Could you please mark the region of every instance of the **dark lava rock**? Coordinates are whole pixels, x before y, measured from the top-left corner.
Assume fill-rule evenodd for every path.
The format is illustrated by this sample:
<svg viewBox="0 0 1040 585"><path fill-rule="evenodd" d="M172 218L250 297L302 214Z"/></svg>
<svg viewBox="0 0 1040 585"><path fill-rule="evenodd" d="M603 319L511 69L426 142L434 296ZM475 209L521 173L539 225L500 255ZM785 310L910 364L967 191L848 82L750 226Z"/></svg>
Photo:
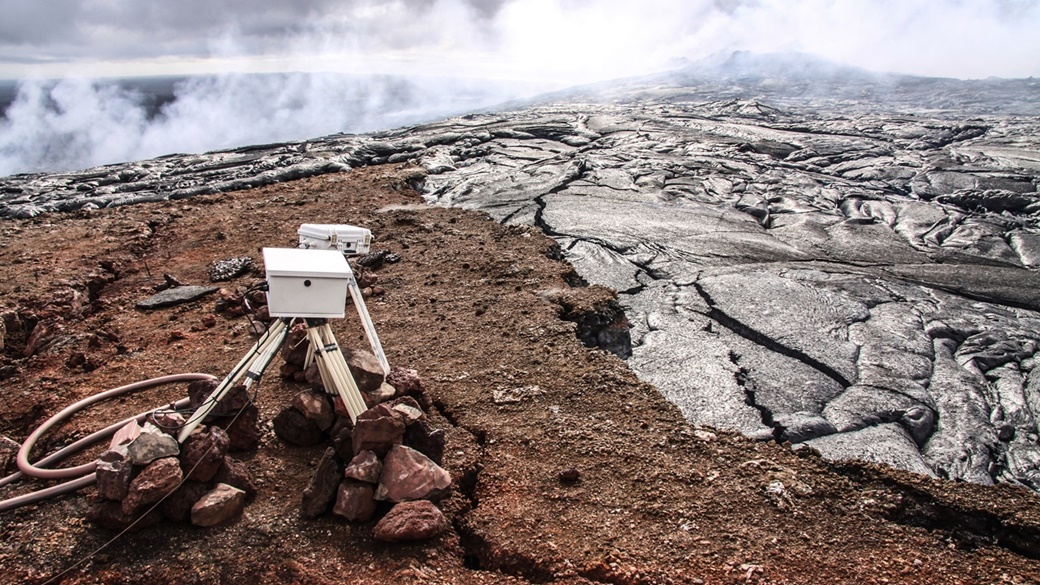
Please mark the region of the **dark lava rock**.
<svg viewBox="0 0 1040 585"><path fill-rule="evenodd" d="M199 501L210 489L206 483L194 481L186 481L169 496L160 503L159 509L165 517L176 522L186 522L190 520L191 510L195 503Z"/></svg>
<svg viewBox="0 0 1040 585"><path fill-rule="evenodd" d="M400 445L403 441L405 426L401 417L395 413L384 403L366 411L360 415L355 423L352 434L352 444L355 454L365 450L371 450L381 457L386 455L394 445Z"/></svg>
<svg viewBox="0 0 1040 585"><path fill-rule="evenodd" d="M223 463L213 478L214 482L227 484L241 490L245 493L247 501L253 499L257 493L257 489L250 476L245 464L242 462L230 457L225 457Z"/></svg>
<svg viewBox="0 0 1040 585"><path fill-rule="evenodd" d="M407 426L403 439L403 443L421 453L437 464L442 465L445 447L446 435L444 429L435 429L423 418Z"/></svg>
<svg viewBox="0 0 1040 585"><path fill-rule="evenodd" d="M187 437L182 446L180 458L182 470L187 478L197 481L206 482L213 478L223 464L229 448L230 442L228 435L224 430L216 426L208 426L201 432L197 430Z"/></svg>
<svg viewBox="0 0 1040 585"><path fill-rule="evenodd" d="M213 489L209 491L197 502L193 506L190 513L192 525L204 527L215 526L236 517L243 512L245 504L245 495L243 491L226 484L218 483Z"/></svg>
<svg viewBox="0 0 1040 585"><path fill-rule="evenodd" d="M350 461L346 468L344 473L345 477L373 484L378 484L382 471L382 464L374 452L366 450L359 453Z"/></svg>
<svg viewBox="0 0 1040 585"><path fill-rule="evenodd" d="M218 287L190 286L183 286L168 289L160 292L148 298L138 302L135 307L144 310L150 310L174 306L194 301L204 297L217 291Z"/></svg>
<svg viewBox="0 0 1040 585"><path fill-rule="evenodd" d="M304 491L301 504L301 513L306 518L315 518L327 512L332 504L343 476L334 449L328 448L321 458L309 485Z"/></svg>
<svg viewBox="0 0 1040 585"><path fill-rule="evenodd" d="M359 390L363 393L370 393L375 391L385 382L385 375L377 358L370 351L359 349L343 351L350 373L354 379Z"/></svg>
<svg viewBox="0 0 1040 585"><path fill-rule="evenodd" d="M306 418L304 414L292 407L286 407L273 420L274 431L277 436L288 443L299 446L311 446L319 444L323 440L324 435L314 422Z"/></svg>

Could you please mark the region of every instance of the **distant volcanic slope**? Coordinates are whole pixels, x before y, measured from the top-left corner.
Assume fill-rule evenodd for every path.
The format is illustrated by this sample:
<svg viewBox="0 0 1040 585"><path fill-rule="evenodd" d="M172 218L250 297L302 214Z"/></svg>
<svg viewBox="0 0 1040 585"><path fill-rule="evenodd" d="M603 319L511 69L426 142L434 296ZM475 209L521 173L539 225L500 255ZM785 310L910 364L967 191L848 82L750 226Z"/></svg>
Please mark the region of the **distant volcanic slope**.
<svg viewBox="0 0 1040 585"><path fill-rule="evenodd" d="M816 63L805 60L784 78L767 75L749 65L712 73L704 64L678 74L614 84L611 96L592 95L593 87L555 96L558 102L498 114L474 115L367 137L343 136L200 155L177 156L63 175L10 177L0 182L0 213L13 217L230 190L373 163L414 161L427 170L421 188L429 202L482 210L501 222L537 225L558 241L585 281L616 288L633 327L630 366L680 407L690 421L813 447L830 458L863 458L927 474L984 483L1015 481L1040 491L1040 273L1040 119L1015 116L1040 103L1032 80L971 82L872 75L840 68L818 72ZM706 94L732 97L705 103Z"/></svg>

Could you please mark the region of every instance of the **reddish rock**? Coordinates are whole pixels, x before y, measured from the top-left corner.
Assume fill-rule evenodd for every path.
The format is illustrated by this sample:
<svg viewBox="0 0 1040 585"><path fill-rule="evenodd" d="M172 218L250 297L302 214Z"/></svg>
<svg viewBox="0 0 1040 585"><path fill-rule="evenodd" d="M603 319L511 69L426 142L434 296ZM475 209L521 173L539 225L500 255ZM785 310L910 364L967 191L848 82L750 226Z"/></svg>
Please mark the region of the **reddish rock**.
<svg viewBox="0 0 1040 585"><path fill-rule="evenodd" d="M405 426L400 417L395 414L367 416L384 405L380 405L375 408L369 410L359 416L355 424L352 435L352 444L355 455L365 450L374 451L378 456L382 456L389 452L392 446L401 444L404 436Z"/></svg>
<svg viewBox="0 0 1040 585"><path fill-rule="evenodd" d="M421 419L407 426L402 443L420 452L439 465L442 464L445 447L446 435L444 429L435 429L430 426L427 420Z"/></svg>
<svg viewBox="0 0 1040 585"><path fill-rule="evenodd" d="M448 530L449 524L443 514L433 503L423 500L400 503L394 506L386 516L377 523L374 529L374 539L386 542L395 542L421 540L432 538Z"/></svg>
<svg viewBox="0 0 1040 585"><path fill-rule="evenodd" d="M348 481L343 481L338 488L336 502L333 508L333 513L352 522L367 522L373 518L376 508L376 502L374 498L374 488L371 484Z"/></svg>
<svg viewBox="0 0 1040 585"><path fill-rule="evenodd" d="M348 416L338 416L330 431L333 446L338 456L343 460L347 461L351 460L354 456L352 441L353 424Z"/></svg>
<svg viewBox="0 0 1040 585"><path fill-rule="evenodd" d="M110 448L113 449L120 445L126 445L130 443L140 435L141 428L136 420L132 420L115 432L110 442Z"/></svg>
<svg viewBox="0 0 1040 585"><path fill-rule="evenodd" d="M310 484L304 491L301 506L301 514L307 518L314 518L323 514L328 510L336 495L342 476L342 472L337 461L334 449L330 447L326 450L319 463Z"/></svg>
<svg viewBox="0 0 1040 585"><path fill-rule="evenodd" d="M370 392L361 392L362 397L366 405L366 407L371 408L381 403L391 400L395 395L395 389L388 384L383 383L377 388Z"/></svg>
<svg viewBox="0 0 1040 585"><path fill-rule="evenodd" d="M152 510L139 519L134 515L124 514L120 502L108 500L102 500L91 506L87 513L87 519L96 525L109 530L118 531L126 530L135 531L157 524L163 520L163 514L157 510Z"/></svg>
<svg viewBox="0 0 1040 585"><path fill-rule="evenodd" d="M378 275L374 272L368 269L361 267L357 277L357 283L360 288L369 288L375 285L378 281Z"/></svg>
<svg viewBox="0 0 1040 585"><path fill-rule="evenodd" d="M242 410L238 417L217 419L218 424L227 432L229 439L229 452L235 452L253 450L259 446L260 432L258 424L259 420L259 411L256 406L251 404Z"/></svg>
<svg viewBox="0 0 1040 585"><path fill-rule="evenodd" d="M303 370L303 381L309 384L313 387L323 389L323 381L320 374L320 369L316 362L313 362Z"/></svg>
<svg viewBox="0 0 1040 585"><path fill-rule="evenodd" d="M332 405L327 394L324 392L309 389L295 395L293 399L292 406L301 412L307 419L312 421L323 432L329 430L333 423L335 416Z"/></svg>
<svg viewBox="0 0 1040 585"><path fill-rule="evenodd" d="M245 492L241 490L226 484L219 483L210 491L191 507L191 521L193 525L204 527L215 526L240 515L244 509L245 503Z"/></svg>
<svg viewBox="0 0 1040 585"><path fill-rule="evenodd" d="M246 499L250 500L255 497L257 490L251 479L244 463L228 456L224 460L213 481L230 485L245 492Z"/></svg>
<svg viewBox="0 0 1040 585"><path fill-rule="evenodd" d="M126 497L131 483L133 468L130 458L127 456L119 460L111 461L99 460L95 469L99 494L103 498L111 500L121 500ZM114 453L114 450L107 453Z"/></svg>
<svg viewBox="0 0 1040 585"><path fill-rule="evenodd" d="M181 466L185 476L192 480L205 482L211 480L222 465L230 445L229 437L223 429L215 426L208 426L201 432L195 431L184 441L180 456Z"/></svg>
<svg viewBox="0 0 1040 585"><path fill-rule="evenodd" d="M392 366L389 373L386 378L386 382L393 386L397 392L397 396L412 396L417 398L423 394L424 390L421 379L417 371L413 369L404 368L397 366Z"/></svg>
<svg viewBox="0 0 1040 585"><path fill-rule="evenodd" d="M401 415L406 426L414 423L425 418L425 414L412 397L406 397L395 400L392 404L392 409Z"/></svg>
<svg viewBox="0 0 1040 585"><path fill-rule="evenodd" d="M295 364L284 362L279 368L279 376L283 379L295 379L296 374L302 372L302 366Z"/></svg>
<svg viewBox="0 0 1040 585"><path fill-rule="evenodd" d="M345 351L344 356L351 374L357 384L359 390L363 393L372 392L379 388L385 381L385 375L377 358L369 351L359 349Z"/></svg>
<svg viewBox="0 0 1040 585"><path fill-rule="evenodd" d="M211 489L206 483L191 481L186 481L169 496L160 502L159 509L167 519L177 522L186 522L190 520L191 508Z"/></svg>
<svg viewBox="0 0 1040 585"><path fill-rule="evenodd" d="M283 359L286 363L296 365L301 369L305 362L309 346L306 325L302 323L298 323L291 328L286 340L281 350L281 354Z"/></svg>
<svg viewBox="0 0 1040 585"><path fill-rule="evenodd" d="M210 412L210 417L219 416L233 415L251 403L251 397L243 383L229 389L217 404ZM198 408L209 398L219 383L215 381L202 380L193 382L187 387L191 408Z"/></svg>
<svg viewBox="0 0 1040 585"><path fill-rule="evenodd" d="M361 452L352 459L345 470L344 474L346 478L350 478L373 484L378 484L382 471L382 464L374 452L367 450Z"/></svg>
<svg viewBox="0 0 1040 585"><path fill-rule="evenodd" d="M304 414L292 407L286 407L273 420L274 431L277 436L288 443L299 446L313 446L319 444L323 439L323 434L314 422L306 418Z"/></svg>
<svg viewBox="0 0 1040 585"><path fill-rule="evenodd" d="M152 462L139 473L131 482L127 495L122 501L123 514L132 515L157 502L178 487L183 477L178 459L174 457L167 457Z"/></svg>
<svg viewBox="0 0 1040 585"><path fill-rule="evenodd" d="M445 496L451 484L451 478L447 471L419 452L408 447L395 445L385 457L379 485L376 492L376 499L397 502L425 499L436 500Z"/></svg>

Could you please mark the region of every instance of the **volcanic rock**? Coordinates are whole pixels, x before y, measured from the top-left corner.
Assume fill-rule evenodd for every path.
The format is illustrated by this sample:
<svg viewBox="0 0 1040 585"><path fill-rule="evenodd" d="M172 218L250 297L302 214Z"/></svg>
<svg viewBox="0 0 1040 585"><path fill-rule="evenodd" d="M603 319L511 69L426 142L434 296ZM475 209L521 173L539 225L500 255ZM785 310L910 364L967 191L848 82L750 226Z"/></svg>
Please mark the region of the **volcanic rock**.
<svg viewBox="0 0 1040 585"><path fill-rule="evenodd" d="M303 493L301 505L301 513L306 518L315 518L325 513L332 504L343 476L334 449L330 447L325 452L320 460L310 483Z"/></svg>
<svg viewBox="0 0 1040 585"><path fill-rule="evenodd" d="M306 418L314 423L320 431L327 431L332 425L334 421L334 414L332 405L326 393L310 389L299 393L294 396L292 404L293 407L303 413Z"/></svg>
<svg viewBox="0 0 1040 585"><path fill-rule="evenodd" d="M218 426L208 426L201 433L197 430L187 437L183 443L180 458L182 469L187 478L197 481L206 482L213 478L223 463L228 451L230 443L227 433Z"/></svg>
<svg viewBox="0 0 1040 585"><path fill-rule="evenodd" d="M355 455L365 450L371 450L381 457L387 454L393 445L401 445L404 435L405 427L402 417L383 403L359 415L352 432L352 444Z"/></svg>
<svg viewBox="0 0 1040 585"><path fill-rule="evenodd" d="M132 480L126 496L122 501L122 509L124 513L130 515L135 514L144 508L157 502L175 489L180 483L183 477L178 459L174 457L164 457L149 464Z"/></svg>
<svg viewBox="0 0 1040 585"><path fill-rule="evenodd" d="M313 446L323 441L323 434L316 424L305 416L302 412L292 407L285 407L273 420L274 431L277 436L288 443L299 446Z"/></svg>
<svg viewBox="0 0 1040 585"><path fill-rule="evenodd" d="M236 517L242 513L245 505L245 492L226 484L218 483L212 490L207 493L197 502L192 506L190 515L192 524L204 527L214 526Z"/></svg>
<svg viewBox="0 0 1040 585"><path fill-rule="evenodd" d="M345 477L355 479L359 481L375 484L379 482L382 471L382 464L374 452L366 450L357 454L350 462L347 466L344 473Z"/></svg>
<svg viewBox="0 0 1040 585"><path fill-rule="evenodd" d="M396 390L390 385L384 382L378 387L375 390L367 392L362 392L362 397L367 407L371 408L379 404L392 399L396 395Z"/></svg>
<svg viewBox="0 0 1040 585"><path fill-rule="evenodd" d="M113 531L121 531L127 529L137 531L159 523L163 520L163 514L158 510L151 510L142 517L132 514L125 514L119 501L102 500L89 507L87 514L87 519L98 526Z"/></svg>
<svg viewBox="0 0 1040 585"><path fill-rule="evenodd" d="M168 307L195 301L217 291L219 287L189 286L183 286L164 290L146 299L139 301L136 305L137 309L150 310Z"/></svg>
<svg viewBox="0 0 1040 585"><path fill-rule="evenodd" d="M426 419L420 419L406 427L403 443L421 453L438 465L442 465L445 446L446 434L444 430L432 428Z"/></svg>
<svg viewBox="0 0 1040 585"><path fill-rule="evenodd" d="M377 358L369 351L361 349L343 351L350 372L356 383L359 390L363 393L375 392L385 380L385 375Z"/></svg>
<svg viewBox="0 0 1040 585"><path fill-rule="evenodd" d="M378 487L376 491L376 499L397 502L424 499L437 500L445 496L451 484L451 478L447 471L416 450L400 445L395 445L385 457Z"/></svg>
<svg viewBox="0 0 1040 585"><path fill-rule="evenodd" d="M443 514L433 503L425 500L398 503L376 525L373 533L376 540L387 542L396 542L422 540L432 538L446 531L450 526Z"/></svg>
<svg viewBox="0 0 1040 585"><path fill-rule="evenodd" d="M396 396L408 396L417 397L423 395L423 388L421 379L418 374L417 370L392 365L390 371L386 378L386 382L395 388L396 392Z"/></svg>
<svg viewBox="0 0 1040 585"><path fill-rule="evenodd" d="M226 484L241 490L245 493L247 501L255 497L257 490L244 463L231 457L225 457L223 463L212 480L216 482Z"/></svg>
<svg viewBox="0 0 1040 585"><path fill-rule="evenodd" d="M259 446L260 432L258 427L259 417L259 410L255 405L251 404L245 407L235 418L216 418L212 424L224 428L229 438L229 452L236 452L252 450Z"/></svg>
<svg viewBox="0 0 1040 585"><path fill-rule="evenodd" d="M166 518L176 522L186 522L190 520L193 506L211 489L206 483L194 481L186 481L159 504L159 509Z"/></svg>
<svg viewBox="0 0 1040 585"><path fill-rule="evenodd" d="M352 522L367 522L373 518L376 508L376 502L374 498L374 486L368 483L344 481L338 486L336 502L333 508L333 513Z"/></svg>
<svg viewBox="0 0 1040 585"><path fill-rule="evenodd" d="M351 461L355 455L352 443L353 425L348 415L337 415L337 419L330 431L333 446L338 456L345 461Z"/></svg>
<svg viewBox="0 0 1040 585"><path fill-rule="evenodd" d="M114 448L120 445L127 445L136 439L141 434L141 428L136 420L132 420L116 431L110 441L110 448Z"/></svg>
<svg viewBox="0 0 1040 585"><path fill-rule="evenodd" d="M218 282L230 280L243 274L249 270L253 265L253 258L246 256L226 259L215 262L210 268L209 275L211 282Z"/></svg>
<svg viewBox="0 0 1040 585"><path fill-rule="evenodd" d="M149 414L146 420L165 433L175 437L186 422L185 417L178 412L168 411L161 411Z"/></svg>
<svg viewBox="0 0 1040 585"><path fill-rule="evenodd" d="M146 423L141 429L140 434L128 444L128 451L134 465L143 466L161 458L178 456L181 447L174 438L166 434L150 423Z"/></svg>
<svg viewBox="0 0 1040 585"><path fill-rule="evenodd" d="M127 495L131 482L133 470L133 465L127 453L123 457L116 459L111 455L98 461L95 471L99 493L102 498L121 501ZM118 453L115 450L110 450L106 454Z"/></svg>

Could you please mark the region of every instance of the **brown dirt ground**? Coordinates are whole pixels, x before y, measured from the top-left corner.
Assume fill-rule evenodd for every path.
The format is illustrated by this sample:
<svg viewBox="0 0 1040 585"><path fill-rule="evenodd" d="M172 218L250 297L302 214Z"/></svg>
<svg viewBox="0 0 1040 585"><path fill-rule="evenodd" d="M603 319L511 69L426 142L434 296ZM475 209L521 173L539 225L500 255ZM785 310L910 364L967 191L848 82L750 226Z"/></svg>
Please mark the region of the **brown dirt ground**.
<svg viewBox="0 0 1040 585"><path fill-rule="evenodd" d="M268 374L260 386L261 448L244 458L261 492L236 522L209 529L167 523L118 536L83 521L94 488L0 515L0 581L12 583L191 583L1036 583L1040 565L1040 499L1026 490L950 483L857 463L829 464L813 454L689 426L653 387L641 382L612 354L580 345L573 323L561 319L561 304L593 307L605 300L602 289L571 288L573 269L556 259L554 242L531 229L502 227L478 213L424 206L408 181L415 169L386 166L190 200L0 222L0 307L23 316L23 329L9 328L0 370L4 408L0 432L20 442L40 423L69 403L103 390L159 375L194 371L223 376L253 343L247 319L218 316L215 327L202 326L219 296L149 313L134 308L167 273L188 284L208 284L208 268L214 261L249 254L260 263L263 246L293 246L299 223L349 223L371 228L378 243L403 258L377 271L386 293L367 302L391 363L418 370L433 401L433 425L449 429L445 465L456 480L452 495L441 504L454 529L432 541L401 546L373 541L371 524L352 525L334 517L306 521L299 516L300 498L323 448L292 448L275 437L268 422L304 387ZM39 456L110 422L182 397L183 386L151 390L94 408L45 437ZM335 322L342 345L367 346L355 318ZM25 331L34 320L42 343L37 354L24 359ZM48 484L23 482L0 490L4 499ZM259 269L224 286L243 288L263 274ZM560 472L571 467L581 473L577 483L561 482ZM782 481L785 493L772 495L766 486Z"/></svg>

